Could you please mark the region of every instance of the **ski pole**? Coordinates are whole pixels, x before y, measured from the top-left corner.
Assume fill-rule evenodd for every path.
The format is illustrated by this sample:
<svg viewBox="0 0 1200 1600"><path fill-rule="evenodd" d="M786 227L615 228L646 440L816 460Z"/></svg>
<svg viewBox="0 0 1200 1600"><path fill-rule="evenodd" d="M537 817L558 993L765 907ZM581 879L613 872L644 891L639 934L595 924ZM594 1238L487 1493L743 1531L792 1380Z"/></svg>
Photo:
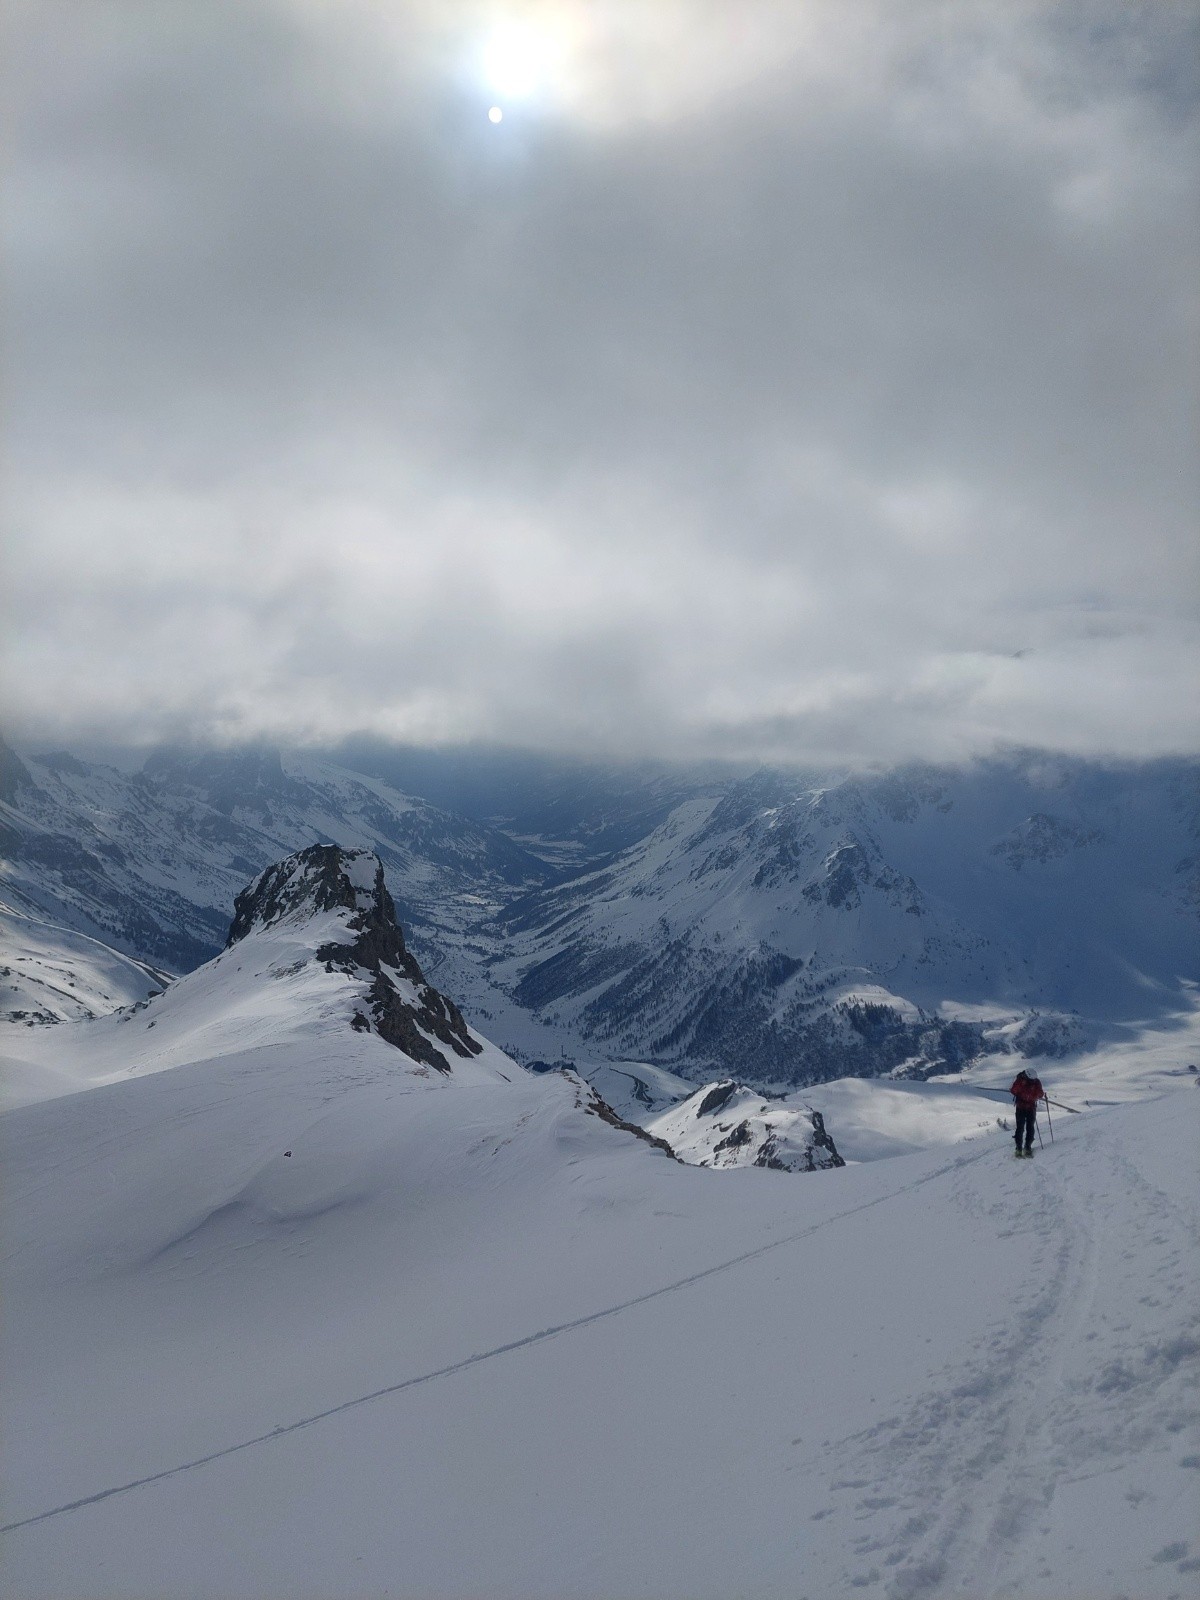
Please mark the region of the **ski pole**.
<svg viewBox="0 0 1200 1600"><path fill-rule="evenodd" d="M1051 1135L1051 1142L1054 1142L1052 1119L1050 1113L1050 1103L1048 1099L1046 1100L1048 1125Z"/></svg>
<svg viewBox="0 0 1200 1600"><path fill-rule="evenodd" d="M1040 1125L1037 1121L1036 1114L1036 1106L1034 1112L1034 1125L1037 1132L1039 1147L1041 1150L1044 1146L1040 1130Z"/></svg>
<svg viewBox="0 0 1200 1600"><path fill-rule="evenodd" d="M1072 1114L1081 1114L1076 1108L1072 1108L1059 1102L1053 1101L1046 1097L1047 1106L1054 1105L1060 1109ZM1084 1102L1088 1104L1093 1104L1096 1102Z"/></svg>

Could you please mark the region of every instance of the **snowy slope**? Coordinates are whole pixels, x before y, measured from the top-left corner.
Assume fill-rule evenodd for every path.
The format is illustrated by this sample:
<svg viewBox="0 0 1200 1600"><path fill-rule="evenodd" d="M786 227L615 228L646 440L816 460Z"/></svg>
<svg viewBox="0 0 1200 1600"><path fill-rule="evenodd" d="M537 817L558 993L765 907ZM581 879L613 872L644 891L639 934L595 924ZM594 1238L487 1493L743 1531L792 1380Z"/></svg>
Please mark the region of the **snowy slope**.
<svg viewBox="0 0 1200 1600"><path fill-rule="evenodd" d="M0 901L0 1020L32 1025L100 1016L142 1000L164 987L166 975L74 930L31 917Z"/></svg>
<svg viewBox="0 0 1200 1600"><path fill-rule="evenodd" d="M225 1055L8 1112L0 1120L5 1166L5 1591L26 1600L267 1596L743 1597L841 1595L1109 1600L1194 1593L1198 1498L1195 1151L1200 1147L1200 1093L1192 1090L1067 1121L1051 1156L1016 1164L1000 1138L792 1180L754 1169L715 1174L675 1164L585 1113L562 1074L467 1080L395 1072L376 1034L338 1033Z"/></svg>
<svg viewBox="0 0 1200 1600"><path fill-rule="evenodd" d="M453 1074L486 1081L519 1071L509 1058L471 1031L453 1002L429 985L404 940L377 856L367 852L312 845L270 868L237 897L229 939L222 953L141 1004L69 1029L0 1028L5 1103L11 1106L231 1054L241 1057L249 1050L324 1047L340 1055L347 1034L377 1036L386 1041L390 1067L423 1077Z"/></svg>
<svg viewBox="0 0 1200 1600"><path fill-rule="evenodd" d="M695 1093L695 1086L687 1080L646 1062L585 1060L569 1063L620 1116L640 1124ZM540 1063L540 1067L553 1066L557 1063Z"/></svg>

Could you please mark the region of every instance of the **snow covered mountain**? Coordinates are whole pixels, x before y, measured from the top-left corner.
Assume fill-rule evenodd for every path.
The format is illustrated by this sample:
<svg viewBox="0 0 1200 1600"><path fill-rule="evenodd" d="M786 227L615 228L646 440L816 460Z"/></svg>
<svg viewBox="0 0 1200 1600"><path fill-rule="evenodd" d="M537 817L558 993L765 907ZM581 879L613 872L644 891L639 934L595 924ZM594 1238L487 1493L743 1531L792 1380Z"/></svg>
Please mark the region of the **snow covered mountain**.
<svg viewBox="0 0 1200 1600"><path fill-rule="evenodd" d="M1196 980L1200 894L1198 766L1180 761L1117 768L1041 756L823 780L767 771L750 778L598 772L591 786L579 770L497 776L495 813L487 813L487 763L456 776L436 767L438 796L460 797L479 814L469 819L312 756L236 752L156 755L134 776L64 756L20 759L0 751L0 895L14 911L44 924L42 943L53 956L50 925L73 929L153 967L184 970L218 950L234 892L270 862L315 841L376 851L387 869L413 949L428 974L492 1037L522 1060L648 1063L698 1084L731 1078L772 1091L854 1075L928 1076L995 1050L1051 1056L1097 1043L1119 1025L1179 1011L1182 981ZM8 1007L31 1011L26 989ZM429 762L401 767L417 781Z"/></svg>
<svg viewBox="0 0 1200 1600"><path fill-rule="evenodd" d="M269 969L280 977L293 976L312 960L322 964L327 974L340 972L355 982L356 998L349 1026L360 1032L372 1031L415 1061L447 1074L452 1070L452 1058L480 1057L485 1047L471 1033L455 1003L427 984L416 960L406 947L379 859L371 853L318 845L305 849L270 868L235 900L234 916L225 949L245 956L249 940L267 946L271 958L285 930L297 929L305 952L288 967ZM314 920L325 915L333 920L325 938L313 948Z"/></svg>
<svg viewBox="0 0 1200 1600"><path fill-rule="evenodd" d="M649 1129L668 1143L678 1158L703 1166L722 1168L752 1166L792 1172L811 1172L845 1165L817 1110L803 1104L767 1100L745 1086L732 1080L705 1086L678 1106L646 1123Z"/></svg>
<svg viewBox="0 0 1200 1600"><path fill-rule="evenodd" d="M20 912L0 901L0 1018L29 1025L97 1017L142 1000L164 988L169 976L77 931Z"/></svg>
<svg viewBox="0 0 1200 1600"><path fill-rule="evenodd" d="M130 1008L65 1030L15 1030L9 1023L6 1096L10 1104L254 1050L322 1046L343 1054L348 1036L369 1036L387 1044L393 1069L421 1077L463 1077L470 1081L509 1080L522 1069L468 1027L455 1002L428 984L399 927L380 861L372 853L316 844L268 868L237 897L225 949L218 956Z"/></svg>
<svg viewBox="0 0 1200 1600"><path fill-rule="evenodd" d="M512 895L549 875L545 862L497 831L397 793L385 784L307 757L289 758L286 769L277 753L159 754L133 775L61 753L25 761L0 744L0 899L31 922L74 930L136 959L173 972L189 970L221 949L234 896L250 876L295 850L319 841L378 854L400 896L401 914L420 948L435 952Z"/></svg>
<svg viewBox="0 0 1200 1600"><path fill-rule="evenodd" d="M805 789L784 775L766 773L684 803L643 841L599 869L533 890L502 913L507 941L487 977L572 1051L652 1061L695 1079L721 1072L761 1085L810 1083L847 1075L946 1071L984 1051L1016 1049L1037 1056L1075 1050L1115 1022L1179 1008L1182 982L1197 979L1196 843L1200 836L1196 766L1182 763L1117 771L1031 758L954 770L894 773Z"/></svg>

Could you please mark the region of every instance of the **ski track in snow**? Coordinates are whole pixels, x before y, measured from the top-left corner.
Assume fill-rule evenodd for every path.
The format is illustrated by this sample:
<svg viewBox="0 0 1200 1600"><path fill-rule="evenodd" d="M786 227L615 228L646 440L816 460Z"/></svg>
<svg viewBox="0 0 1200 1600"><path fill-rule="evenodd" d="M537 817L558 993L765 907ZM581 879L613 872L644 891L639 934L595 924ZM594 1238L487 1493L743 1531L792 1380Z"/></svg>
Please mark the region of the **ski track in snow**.
<svg viewBox="0 0 1200 1600"><path fill-rule="evenodd" d="M1089 1221L1089 1201L1102 1196L1075 1196L1047 1158L1030 1173L1047 1222L1015 1291L1016 1318L1004 1325L938 1389L916 1399L906 1415L886 1418L847 1442L860 1448L830 1485L833 1492L859 1491L851 1515L866 1523L881 1509L891 1513L892 1527L882 1536L868 1532L846 1541L857 1563L843 1573L844 1590L874 1590L892 1600L908 1600L954 1593L1006 1598L1049 1576L1023 1555L1030 1528L1049 1536L1047 1514L1058 1488L1119 1469L1128 1444L1170 1439L1200 1422L1200 1405L1182 1391L1196 1388L1183 1369L1200 1351L1184 1309L1175 1333L1126 1340L1127 1354L1082 1378L1067 1374L1068 1361L1094 1339L1102 1277L1119 1277L1121 1261L1133 1258L1143 1241L1169 1246L1167 1283L1179 1307L1188 1307L1200 1232L1181 1207L1146 1181L1131 1161L1117 1154L1115 1175L1126 1194L1136 1194L1135 1226L1102 1243ZM1133 1390L1151 1394L1150 1422L1141 1421L1134 1440L1123 1415ZM977 1209L980 1201L956 1173L955 1203ZM988 1205L1000 1227L1011 1221L1011 1202ZM1028 1176L1020 1167L1007 1185L1012 1190ZM1097 1424L1096 1393L1107 1396ZM931 1485L953 1486L934 1500ZM1032 1355L1035 1376L1022 1377Z"/></svg>
<svg viewBox="0 0 1200 1600"><path fill-rule="evenodd" d="M0 1526L0 1534L7 1534L166 1480L286 1436L352 1410L456 1374L487 1361L522 1350L591 1325L676 1292L805 1239L834 1224L884 1204L997 1153L991 1148L969 1155L962 1155L909 1183L787 1235L629 1299L467 1357L432 1371L402 1380L208 1454L13 1521Z"/></svg>
<svg viewBox="0 0 1200 1600"><path fill-rule="evenodd" d="M1015 1321L994 1334L975 1361L965 1364L943 1390L917 1401L906 1418L874 1425L862 1438L874 1477L859 1505L868 1510L890 1501L906 1519L884 1538L860 1537L853 1546L858 1557L877 1559L894 1574L885 1589L889 1600L904 1600L937 1592L952 1571L967 1593L1005 1593L1002 1574L1011 1563L1013 1548L1028 1517L1054 1493L1036 1465L1044 1454L1039 1436L1045 1432L1044 1419L1031 1435L1027 1418L1045 1418L1047 1402L1061 1371L1065 1348L1087 1319L1095 1287L1097 1250L1090 1231L1072 1226L1053 1253L1040 1245L1030 1262L1029 1277L1048 1286L1036 1292ZM1013 1381L1030 1349L1047 1352L1032 1383ZM872 1564L867 1572L846 1573L848 1585L861 1588L880 1582L879 1567ZM954 1490L929 1511L929 1484L954 1484ZM1041 1189L1052 1192L1052 1183L1040 1172L1034 1175ZM1064 1221L1059 1205L1056 1228ZM1082 1253L1074 1244L1082 1236Z"/></svg>

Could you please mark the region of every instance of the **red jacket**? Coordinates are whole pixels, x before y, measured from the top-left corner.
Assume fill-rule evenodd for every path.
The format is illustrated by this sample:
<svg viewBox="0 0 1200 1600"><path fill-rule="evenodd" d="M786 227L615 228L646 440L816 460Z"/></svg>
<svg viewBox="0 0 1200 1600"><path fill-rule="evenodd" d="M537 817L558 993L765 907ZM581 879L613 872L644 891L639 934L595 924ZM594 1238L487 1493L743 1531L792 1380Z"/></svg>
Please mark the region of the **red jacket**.
<svg viewBox="0 0 1200 1600"><path fill-rule="evenodd" d="M1045 1098L1044 1091L1039 1079L1035 1077L1030 1078L1023 1071L1014 1079L1010 1092L1020 1106L1031 1108L1035 1107L1038 1101Z"/></svg>

